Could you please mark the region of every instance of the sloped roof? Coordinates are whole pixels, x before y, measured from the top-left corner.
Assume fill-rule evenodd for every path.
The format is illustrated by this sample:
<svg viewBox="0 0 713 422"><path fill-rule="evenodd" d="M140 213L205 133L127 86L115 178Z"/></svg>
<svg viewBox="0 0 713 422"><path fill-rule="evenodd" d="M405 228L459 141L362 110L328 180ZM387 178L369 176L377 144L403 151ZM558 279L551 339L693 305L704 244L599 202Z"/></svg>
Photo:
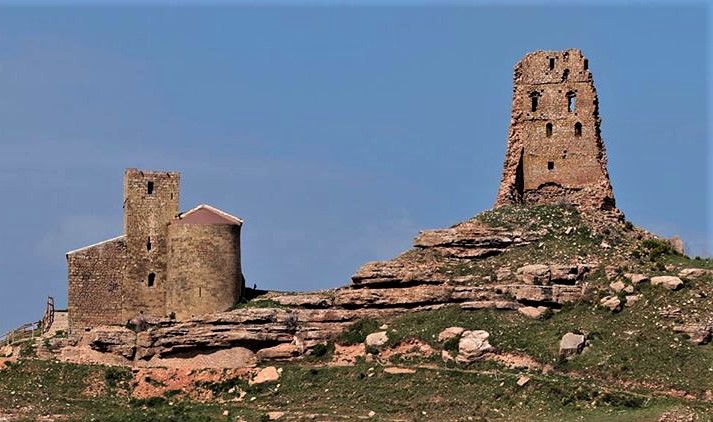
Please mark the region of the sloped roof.
<svg viewBox="0 0 713 422"><path fill-rule="evenodd" d="M201 204L196 207L186 212L179 214L176 219L171 222L171 224L202 224L206 225L213 224L230 224L242 226L243 220L237 217L209 205L205 204Z"/></svg>
<svg viewBox="0 0 713 422"><path fill-rule="evenodd" d="M122 235L109 239L93 244L80 248L66 252L66 255L74 254L75 253L84 251L101 245L120 240L123 240L125 237L125 235Z"/></svg>

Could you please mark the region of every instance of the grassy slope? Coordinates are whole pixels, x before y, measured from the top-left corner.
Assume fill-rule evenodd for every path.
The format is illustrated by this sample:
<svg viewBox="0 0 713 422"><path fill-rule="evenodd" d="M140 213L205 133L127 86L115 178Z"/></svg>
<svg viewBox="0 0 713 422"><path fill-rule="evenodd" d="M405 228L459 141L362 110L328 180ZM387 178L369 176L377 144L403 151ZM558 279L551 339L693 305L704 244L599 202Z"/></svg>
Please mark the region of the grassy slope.
<svg viewBox="0 0 713 422"><path fill-rule="evenodd" d="M683 289L675 292L647 285L636 288L644 298L616 315L598 307L596 294L591 302L567 306L546 320L530 320L515 312L483 311L463 311L454 306L432 311L412 313L387 321L365 321L340 337L345 342L358 342L387 322L391 346L409 337L424 340L440 351L444 346L435 340L441 329L456 325L489 331L491 344L501 351L528 355L555 368L547 374L509 369L487 360L467 366L446 365L438 359L397 360L399 365L417 368L415 375L392 375L384 373L380 364L361 362L352 367L328 367L319 358L283 365L283 375L278 383L250 387L240 380L208 386L227 401L203 404L172 397L137 402L128 398L128 370L27 360L0 371L0 419L10 413L33 421L42 415L65 415L71 420L131 421L179 421L236 420L237 415L248 421L264 421L269 410L283 410L289 413L280 420L324 420L355 419L376 411L372 420L415 420L652 421L667 409L685 407L694 410L702 420L712 420L713 404L704 400L706 391L713 391L713 345L696 346L671 330L673 324L688 321L707 321L713 317L713 304L707 297L713 280L709 278L687 283ZM500 266L509 265L514 269L527 262L568 262L576 255L598 263L587 281L595 286L606 287L603 266L614 263L629 271L640 271L650 275L665 272L664 267L713 267L712 260L693 260L677 255L661 242L642 242L631 238L631 229L621 227L594 234L573 210L552 207L514 207L482 213L478 218L490 225L510 228L549 229L544 241L515 248L500 256L473 262L444 262L441 271L457 274L492 275ZM568 331L587 333L588 345L583 354L567 362L557 357L558 340ZM243 401L236 402L226 387L236 385L249 393ZM681 316L673 319L662 316L661 310L681 308ZM516 381L524 373L533 379L524 387L517 387ZM693 399L675 398L683 392L691 394ZM613 246L609 249L600 248L602 240ZM569 235L563 234L568 227L576 228ZM243 306L269 306L262 302Z"/></svg>

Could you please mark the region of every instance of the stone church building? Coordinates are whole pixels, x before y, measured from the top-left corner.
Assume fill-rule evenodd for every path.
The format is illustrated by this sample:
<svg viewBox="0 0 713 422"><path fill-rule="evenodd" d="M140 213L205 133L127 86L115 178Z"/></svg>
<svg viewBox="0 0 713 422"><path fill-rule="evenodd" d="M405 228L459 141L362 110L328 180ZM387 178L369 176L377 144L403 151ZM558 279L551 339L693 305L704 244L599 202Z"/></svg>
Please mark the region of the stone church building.
<svg viewBox="0 0 713 422"><path fill-rule="evenodd" d="M68 252L66 256L68 265L68 307L70 331L82 330L105 324L124 324L136 317L173 317L183 319L200 314L224 311L236 303L243 294L244 286L240 256L240 235L242 220L216 208L203 204L183 213L179 213L180 173L126 169L124 177L124 235Z"/></svg>

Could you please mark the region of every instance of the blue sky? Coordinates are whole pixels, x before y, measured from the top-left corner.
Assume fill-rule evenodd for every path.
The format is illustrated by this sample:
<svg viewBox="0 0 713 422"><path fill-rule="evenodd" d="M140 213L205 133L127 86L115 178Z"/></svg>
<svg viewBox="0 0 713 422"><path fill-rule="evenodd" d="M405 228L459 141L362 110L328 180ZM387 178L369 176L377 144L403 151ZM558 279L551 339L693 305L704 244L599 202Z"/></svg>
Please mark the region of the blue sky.
<svg viewBox="0 0 713 422"><path fill-rule="evenodd" d="M307 290L345 285L359 266L369 260L387 259L408 248L419 229L446 227L491 207L499 183L509 122L513 66L526 52L538 49L580 48L589 59L600 98L602 127L617 204L634 223L666 236L680 234L693 254L711 254L709 146L709 10L701 3L564 5L543 3L499 6L491 4L414 5L288 5L134 6L126 3L108 7L44 4L27 7L0 5L0 189L4 203L0 211L0 332L40 317L46 295L54 295L60 307L66 306L66 251L121 234L122 176L125 167L182 171L182 210L206 202L243 218L243 267L249 285L279 290Z"/></svg>

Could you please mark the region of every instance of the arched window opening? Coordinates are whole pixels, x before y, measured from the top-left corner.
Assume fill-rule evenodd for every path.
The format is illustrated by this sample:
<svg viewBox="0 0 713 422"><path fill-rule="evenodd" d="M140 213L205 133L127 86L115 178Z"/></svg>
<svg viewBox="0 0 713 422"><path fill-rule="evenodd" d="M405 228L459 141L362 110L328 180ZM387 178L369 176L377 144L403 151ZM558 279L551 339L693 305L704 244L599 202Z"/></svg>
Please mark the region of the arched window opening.
<svg viewBox="0 0 713 422"><path fill-rule="evenodd" d="M568 92L567 95L567 111L570 112L574 112L576 107L576 94L573 92Z"/></svg>
<svg viewBox="0 0 713 422"><path fill-rule="evenodd" d="M150 273L148 276L148 287L153 287L155 283L155 273Z"/></svg>
<svg viewBox="0 0 713 422"><path fill-rule="evenodd" d="M575 137L580 137L582 134L582 125L580 122L576 122L574 126L574 133Z"/></svg>
<svg viewBox="0 0 713 422"><path fill-rule="evenodd" d="M547 123L546 126L546 135L547 137L551 137L553 132L553 127L552 123Z"/></svg>
<svg viewBox="0 0 713 422"><path fill-rule="evenodd" d="M534 112L536 111L539 104L539 99L540 95L539 93L535 91L530 94L531 102L531 111Z"/></svg>

